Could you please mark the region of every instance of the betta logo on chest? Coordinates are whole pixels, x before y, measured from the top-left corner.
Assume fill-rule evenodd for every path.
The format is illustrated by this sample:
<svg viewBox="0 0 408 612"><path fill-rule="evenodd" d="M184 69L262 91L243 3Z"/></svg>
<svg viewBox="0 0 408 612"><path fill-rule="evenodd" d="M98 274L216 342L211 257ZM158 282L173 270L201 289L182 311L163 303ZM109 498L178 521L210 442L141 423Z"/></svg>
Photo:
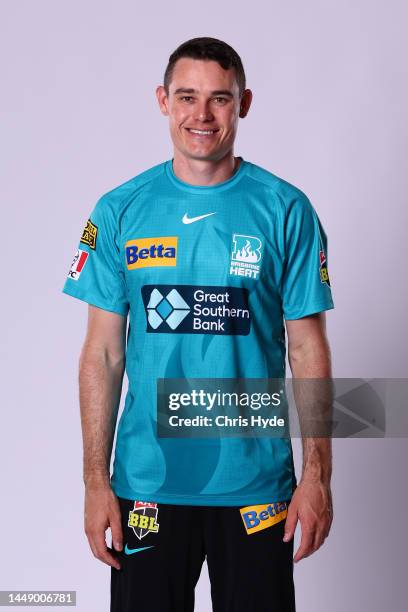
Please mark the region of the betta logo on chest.
<svg viewBox="0 0 408 612"><path fill-rule="evenodd" d="M170 266L176 266L177 262L177 249L178 237L172 236L165 236L167 237L147 238L136 239L127 241L125 245L126 264L128 270L132 270L147 267Z"/></svg>

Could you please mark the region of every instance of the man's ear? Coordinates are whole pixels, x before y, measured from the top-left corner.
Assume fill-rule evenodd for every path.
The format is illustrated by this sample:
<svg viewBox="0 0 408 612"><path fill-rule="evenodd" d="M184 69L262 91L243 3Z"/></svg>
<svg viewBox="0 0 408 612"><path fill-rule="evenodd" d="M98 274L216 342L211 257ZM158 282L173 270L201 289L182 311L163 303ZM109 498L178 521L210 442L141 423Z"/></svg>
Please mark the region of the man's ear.
<svg viewBox="0 0 408 612"><path fill-rule="evenodd" d="M253 97L252 91L249 89L245 89L241 97L241 99L239 117L242 118L246 117L249 111Z"/></svg>
<svg viewBox="0 0 408 612"><path fill-rule="evenodd" d="M168 116L169 112L168 111L168 97L165 89L163 85L159 85L156 89L156 96L159 104L160 110L162 114Z"/></svg>

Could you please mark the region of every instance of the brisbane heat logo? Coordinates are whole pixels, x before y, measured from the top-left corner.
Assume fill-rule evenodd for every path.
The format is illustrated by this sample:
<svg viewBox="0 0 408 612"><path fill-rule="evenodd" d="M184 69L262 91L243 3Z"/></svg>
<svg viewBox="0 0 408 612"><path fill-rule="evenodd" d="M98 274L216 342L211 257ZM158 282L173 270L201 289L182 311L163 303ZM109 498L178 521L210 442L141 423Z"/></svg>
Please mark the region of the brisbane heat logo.
<svg viewBox="0 0 408 612"><path fill-rule="evenodd" d="M139 501L135 501L133 511L132 509L129 513L128 527L132 528L137 538L140 540L151 532L156 534L159 530L159 524L157 523L158 513L157 503L152 503Z"/></svg>
<svg viewBox="0 0 408 612"><path fill-rule="evenodd" d="M259 278L260 264L262 256L262 242L258 237L238 234L233 234L232 241L232 248L229 274L235 276L243 276L255 279Z"/></svg>

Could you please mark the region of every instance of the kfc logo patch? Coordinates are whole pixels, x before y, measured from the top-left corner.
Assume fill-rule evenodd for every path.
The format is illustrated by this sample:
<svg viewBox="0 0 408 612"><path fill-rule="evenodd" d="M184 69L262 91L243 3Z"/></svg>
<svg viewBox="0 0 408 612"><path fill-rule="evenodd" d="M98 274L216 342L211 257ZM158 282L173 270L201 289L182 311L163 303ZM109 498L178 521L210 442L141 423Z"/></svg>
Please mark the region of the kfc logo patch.
<svg viewBox="0 0 408 612"><path fill-rule="evenodd" d="M68 277L73 280L78 281L81 273L88 259L89 253L80 249L78 249L75 254L71 267L68 273Z"/></svg>

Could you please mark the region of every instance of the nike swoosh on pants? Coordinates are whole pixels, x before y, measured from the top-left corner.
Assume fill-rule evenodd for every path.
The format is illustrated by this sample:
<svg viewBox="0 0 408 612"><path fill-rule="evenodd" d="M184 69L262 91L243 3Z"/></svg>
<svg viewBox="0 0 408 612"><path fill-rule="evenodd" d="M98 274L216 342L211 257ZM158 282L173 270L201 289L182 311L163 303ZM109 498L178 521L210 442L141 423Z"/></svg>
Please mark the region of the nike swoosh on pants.
<svg viewBox="0 0 408 612"><path fill-rule="evenodd" d="M126 543L125 550L125 554L129 555L146 550L153 547L155 546L150 546L133 549L129 549L127 544Z"/></svg>

